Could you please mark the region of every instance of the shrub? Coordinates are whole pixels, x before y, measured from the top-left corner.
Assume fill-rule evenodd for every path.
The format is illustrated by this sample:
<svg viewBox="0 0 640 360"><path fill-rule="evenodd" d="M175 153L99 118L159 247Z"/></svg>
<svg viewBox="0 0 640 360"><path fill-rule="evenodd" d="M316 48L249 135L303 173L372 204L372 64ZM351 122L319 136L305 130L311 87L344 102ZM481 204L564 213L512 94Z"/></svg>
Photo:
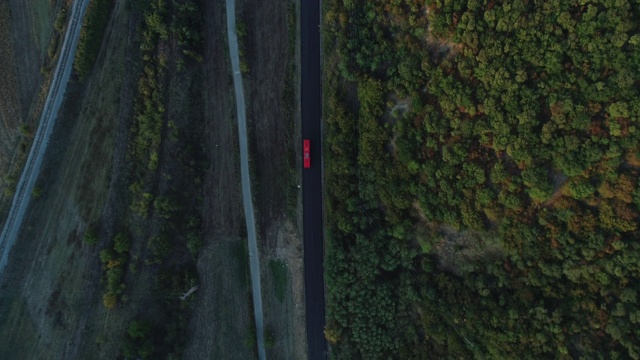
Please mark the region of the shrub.
<svg viewBox="0 0 640 360"><path fill-rule="evenodd" d="M62 32L63 31L67 16L67 13L65 7L58 12L58 14L54 23L54 27L58 32Z"/></svg>
<svg viewBox="0 0 640 360"><path fill-rule="evenodd" d="M95 245L99 242L99 237L98 233L95 229L91 228L90 228L85 231L85 232L83 236L83 241L88 245Z"/></svg>
<svg viewBox="0 0 640 360"><path fill-rule="evenodd" d="M118 233L115 238L114 241L114 249L117 253L122 254L128 253L131 247L131 242L130 238L126 235L122 233Z"/></svg>
<svg viewBox="0 0 640 360"><path fill-rule="evenodd" d="M34 199L38 199L42 194L42 189L41 187L36 185L33 189L32 192L32 196Z"/></svg>

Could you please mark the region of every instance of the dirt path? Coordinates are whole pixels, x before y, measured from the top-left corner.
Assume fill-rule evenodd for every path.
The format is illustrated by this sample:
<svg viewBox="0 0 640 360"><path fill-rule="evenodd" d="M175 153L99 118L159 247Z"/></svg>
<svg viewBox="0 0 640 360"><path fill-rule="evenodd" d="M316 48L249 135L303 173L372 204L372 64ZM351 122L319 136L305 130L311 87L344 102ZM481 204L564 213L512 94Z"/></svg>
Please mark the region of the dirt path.
<svg viewBox="0 0 640 360"><path fill-rule="evenodd" d="M258 355L261 360L266 359L264 344L262 298L260 268L256 235L253 202L251 192L251 181L249 172L246 115L245 102L238 49L238 42L236 30L236 23L235 0L226 0L227 27L228 43L233 74L236 102L241 169L241 177L245 219L247 232L250 262L250 268L255 320Z"/></svg>
<svg viewBox="0 0 640 360"><path fill-rule="evenodd" d="M76 0L72 8L71 16L59 59L43 111L43 115L24 169L17 186L17 190L13 200L12 206L0 238L0 280L7 262L9 252L14 243L30 200L32 192L40 170L49 139L53 130L59 109L62 103L67 83L71 74L72 66L80 34L81 25L89 0Z"/></svg>

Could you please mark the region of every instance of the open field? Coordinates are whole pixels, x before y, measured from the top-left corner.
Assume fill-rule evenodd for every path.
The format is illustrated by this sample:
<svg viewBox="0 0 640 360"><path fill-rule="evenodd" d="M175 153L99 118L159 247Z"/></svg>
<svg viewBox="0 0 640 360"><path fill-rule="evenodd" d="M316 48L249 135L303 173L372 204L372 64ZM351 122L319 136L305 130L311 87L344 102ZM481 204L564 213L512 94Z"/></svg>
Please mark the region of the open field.
<svg viewBox="0 0 640 360"><path fill-rule="evenodd" d="M9 1L0 3L0 66L1 71L0 78L0 174L4 178L0 182L0 203L4 203L6 198L5 191L10 195L14 186L11 181L12 165L15 161L17 155L24 154L24 150L20 151L19 142L25 143L18 130L18 125L27 121L30 108L37 103L41 93L39 88L42 84L43 77L40 71L47 49L41 51L38 44L46 42L37 40L45 37L48 44L52 28L49 19L40 19L37 14L51 13L56 3L43 0L29 2L19 1ZM0 206L0 210L5 207Z"/></svg>
<svg viewBox="0 0 640 360"><path fill-rule="evenodd" d="M284 97L285 83L293 59L289 52L288 6L290 2L285 0L266 3L261 1L247 0L243 14L238 15L244 18L247 25L246 45L249 73L245 76L247 89L247 118L252 138L250 142L255 159L257 173L251 176L260 179L258 184L259 190L256 194L256 199L259 210L258 223L264 237L268 227L276 224L286 211L288 193L296 191L290 170L291 153L294 147L293 134L293 126L292 99Z"/></svg>
<svg viewBox="0 0 640 360"><path fill-rule="evenodd" d="M242 238L222 237L214 236L209 238L211 240L203 249L198 262L198 268L201 284L197 292L198 300L195 307L191 330L189 336L191 340L184 355L186 359L208 359L212 358L235 359L241 360L255 358L255 342L250 341L254 331L253 319L250 289L249 267L246 255L246 239Z"/></svg>
<svg viewBox="0 0 640 360"><path fill-rule="evenodd" d="M18 82L16 71L16 65L12 39L10 9L7 3L3 2L0 5L0 68L2 71L0 74L0 118L2 126L5 130L14 130L17 122L20 118L20 104Z"/></svg>
<svg viewBox="0 0 640 360"><path fill-rule="evenodd" d="M10 206L17 182L27 157L36 130L39 124L40 116L49 88L53 73L52 69L58 61L69 17L66 10L72 5L72 0L46 1L38 1L27 2L11 1L3 3L0 9L0 33L2 37L0 68L3 70L0 76L2 84L0 92L0 117L4 126L0 127L0 174L3 178L0 182L0 224L4 224L6 214Z"/></svg>
<svg viewBox="0 0 640 360"><path fill-rule="evenodd" d="M70 83L59 121L38 183L39 197L33 201L7 271L10 279L0 290L0 358L70 359L101 355L97 358L116 358L120 352L128 324L134 316L156 316L148 305L178 301L180 293L159 295L152 285L158 272L144 261L149 252L146 240L135 244L127 268L125 297L113 310L106 310L102 303L103 275L98 254L123 226L136 229L132 236L142 239L158 232L162 222L152 213L149 221L126 216L130 211L131 198L127 157L136 86L141 71L140 36L135 29L139 20L123 1L117 2L93 73L84 84ZM253 325L241 200L233 97L227 51L223 4L206 3L204 62L190 62L184 72L171 72L166 78L166 115L172 124L163 134L167 139L159 149L158 177L152 187L159 197L176 191L176 178L187 178L180 170L183 148L172 143L171 126L195 134L201 134L207 167L201 188L195 196L203 201L202 208L188 208L191 212L202 213L202 247L197 255L198 289L187 302L188 334L184 357L246 359L256 355L252 345ZM274 58L284 65L266 63L264 68L256 67L249 76L258 76L261 80L247 87L259 105L252 105L267 114L259 130L271 133L260 150L278 157L267 162L279 170L263 167L256 178L265 190L259 214L266 214L261 239L264 310L273 345L268 358L305 359L306 348L300 231L295 202L291 203L278 187L279 172L288 172L292 140L287 138L293 127L293 110L270 110L270 103L278 96L277 107L283 107L285 80L294 81L287 40L272 53L254 28L276 26L274 36L288 37L286 1L268 13L252 15L248 39L251 63ZM36 74L40 79L41 51L46 51L44 27L30 27L34 41L28 55L39 59ZM88 228L99 228L99 242L94 247L83 243L82 236ZM45 12L26 9L21 10L24 19L46 18ZM274 274L268 265L272 259L285 266L281 272ZM180 263L187 254L178 254L168 262ZM276 133L268 129L269 123L278 128ZM23 106L23 113L28 114L30 106Z"/></svg>
<svg viewBox="0 0 640 360"><path fill-rule="evenodd" d="M107 48L112 50L97 66L96 72L85 88L71 83L67 91L67 100L63 105L57 128L54 133L38 185L41 189L41 197L33 202L7 272L13 280L3 286L2 313L0 332L3 336L2 359L14 353L15 349L24 349L25 358L79 358L81 349L97 342L94 328L111 330L106 324L115 323L115 328L119 326L117 313L106 317L100 303L101 292L98 286L100 267L96 248L82 244L81 236L85 229L98 218L104 205L109 182L110 162L103 160L111 158L114 147L114 139L122 92L126 89L123 81L129 32L129 20L123 6L115 17L117 24L107 36ZM108 357L119 347L119 340L113 338L100 350ZM23 348L25 342L31 346Z"/></svg>
<svg viewBox="0 0 640 360"><path fill-rule="evenodd" d="M10 9L7 3L1 1L0 6L0 69L3 69L0 73L0 176L5 176L5 170L9 166L10 155L14 150L18 139L17 126L21 119L21 106L19 94L19 86L11 32L11 21L9 13Z"/></svg>
<svg viewBox="0 0 640 360"><path fill-rule="evenodd" d="M34 96L38 90L39 84L42 80L41 68L44 64L44 60L47 54L47 50L53 30L54 10L61 1L39 0L30 1L10 0L9 5L11 9L13 36L14 46L20 86L20 97L22 105L23 118L25 118L34 100Z"/></svg>

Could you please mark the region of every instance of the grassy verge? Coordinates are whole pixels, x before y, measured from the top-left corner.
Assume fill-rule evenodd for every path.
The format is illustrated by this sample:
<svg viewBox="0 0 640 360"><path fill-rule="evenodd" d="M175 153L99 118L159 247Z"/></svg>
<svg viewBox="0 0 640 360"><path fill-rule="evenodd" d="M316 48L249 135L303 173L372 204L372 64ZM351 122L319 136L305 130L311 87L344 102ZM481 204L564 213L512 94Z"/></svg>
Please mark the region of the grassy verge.
<svg viewBox="0 0 640 360"><path fill-rule="evenodd" d="M246 242L242 241L235 244L232 250L233 257L235 258L237 266L237 274L238 278L242 280L242 282L247 290L250 290L250 283L249 264L247 246Z"/></svg>
<svg viewBox="0 0 640 360"><path fill-rule="evenodd" d="M273 279L275 295L279 302L283 302L288 283L286 262L279 260L269 260L269 268Z"/></svg>
<svg viewBox="0 0 640 360"><path fill-rule="evenodd" d="M296 75L298 70L295 59L297 42L296 15L296 3L290 2L287 9L288 43L288 57L292 60L287 71L282 98L285 120L285 124L286 138L289 142L287 148L286 161L288 170L287 179L284 183L283 191L286 196L286 209L288 217L292 219L296 219L297 207L297 199L299 190L298 186L300 181L296 159L296 153L295 149L302 145L297 143L298 138L295 133L296 125L296 103L297 99L296 94L297 79Z"/></svg>
<svg viewBox="0 0 640 360"><path fill-rule="evenodd" d="M48 45L49 40L51 33L51 20L53 16L54 8L55 3L48 0L35 0L28 2L28 10L37 20L33 21L34 26L33 33L34 39L31 39L39 46L41 54L44 54Z"/></svg>

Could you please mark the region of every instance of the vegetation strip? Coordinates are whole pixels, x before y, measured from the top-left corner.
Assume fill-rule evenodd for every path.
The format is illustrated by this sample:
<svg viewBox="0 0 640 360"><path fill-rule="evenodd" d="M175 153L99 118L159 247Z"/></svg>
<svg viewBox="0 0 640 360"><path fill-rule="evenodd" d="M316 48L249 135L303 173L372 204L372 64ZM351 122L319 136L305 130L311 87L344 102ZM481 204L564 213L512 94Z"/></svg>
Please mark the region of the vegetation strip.
<svg viewBox="0 0 640 360"><path fill-rule="evenodd" d="M84 236L86 244L102 244L100 255L103 272L103 305L110 310L126 307L129 320L128 329L122 337L120 356L147 359L160 357L179 358L186 346L187 338L186 334L194 300L197 296L197 276L195 264L202 242L201 219L202 203L201 192L206 163L203 153L201 133L195 130L201 123L203 108L196 98L202 90L200 72L203 20L199 2L190 0L172 1L161 0L150 3L145 1L132 1L133 18L141 19L140 28L141 69L133 109L133 116L129 136L126 170L129 189L120 195L130 205L122 210L114 226L115 236L111 239L96 240L96 229L90 228ZM187 85L179 90L183 97L178 98L168 96L176 92L176 84ZM140 298L144 292L153 294L152 300L145 297L143 307L139 306ZM186 118L177 120L176 113Z"/></svg>
<svg viewBox="0 0 640 360"><path fill-rule="evenodd" d="M74 68L79 78L83 81L91 70L98 56L102 43L101 39L104 37L104 33L113 7L113 0L91 0L87 9L87 13L84 20L77 51L76 57L74 63Z"/></svg>

